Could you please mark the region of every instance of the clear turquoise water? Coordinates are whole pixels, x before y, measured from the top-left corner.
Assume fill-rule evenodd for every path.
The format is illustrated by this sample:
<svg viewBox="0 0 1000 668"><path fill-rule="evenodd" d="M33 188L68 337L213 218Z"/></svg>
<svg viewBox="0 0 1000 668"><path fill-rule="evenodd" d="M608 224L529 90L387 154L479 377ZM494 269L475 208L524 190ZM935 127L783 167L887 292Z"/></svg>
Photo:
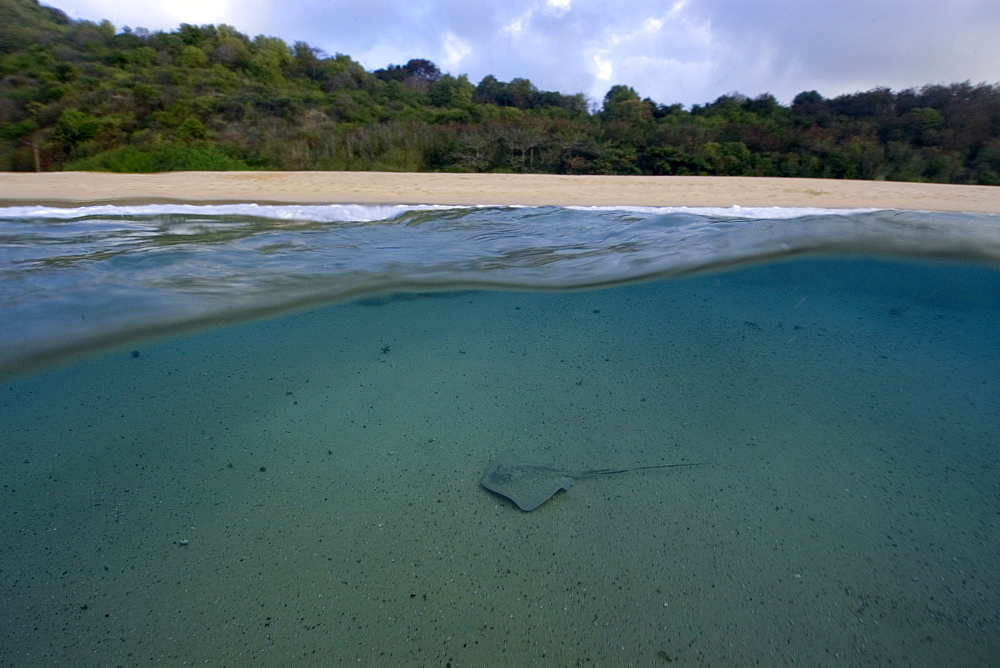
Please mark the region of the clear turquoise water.
<svg viewBox="0 0 1000 668"><path fill-rule="evenodd" d="M846 217L819 212L678 212L617 212L506 210L502 226L490 210L405 212L406 228L380 221L329 226L295 217L292 231L232 218L210 219L213 234L160 250L192 220L120 218L68 231L50 218L6 218L3 309L6 379L0 387L3 555L0 561L0 661L8 665L176 663L251 664L567 665L806 663L984 665L1000 651L1000 275L989 249L995 217L865 212ZM479 487L478 480L493 457L507 448L573 469L694 461L711 465L585 479L529 514ZM415 252L408 241L421 225L465 230ZM342 239L349 229L377 228L378 240ZM548 234L531 241L522 231L544 223Z"/></svg>

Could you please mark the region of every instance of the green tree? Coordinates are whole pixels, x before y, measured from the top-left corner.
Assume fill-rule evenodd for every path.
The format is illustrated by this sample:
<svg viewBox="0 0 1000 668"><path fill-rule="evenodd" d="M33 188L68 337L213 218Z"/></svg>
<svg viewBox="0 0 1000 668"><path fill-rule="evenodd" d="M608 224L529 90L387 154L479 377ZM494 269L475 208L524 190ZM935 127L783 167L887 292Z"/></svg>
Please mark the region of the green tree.
<svg viewBox="0 0 1000 668"><path fill-rule="evenodd" d="M640 101L640 97L636 91L631 87L623 85L614 85L606 94L603 101L605 112L609 108L622 103L634 101Z"/></svg>
<svg viewBox="0 0 1000 668"><path fill-rule="evenodd" d="M204 124L197 118L193 116L188 116L178 127L176 131L176 136L182 140L196 140L205 139L208 134Z"/></svg>
<svg viewBox="0 0 1000 668"><path fill-rule="evenodd" d="M248 58L247 68L253 77L268 82L275 82L283 78L284 71L291 68L295 61L292 52L283 40L272 37L260 36L254 38L252 51Z"/></svg>
<svg viewBox="0 0 1000 668"><path fill-rule="evenodd" d="M70 149L96 136L101 129L101 124L100 120L75 108L68 108L61 113L59 119L54 128L54 138L66 147Z"/></svg>
<svg viewBox="0 0 1000 668"><path fill-rule="evenodd" d="M202 68L206 66L209 60L208 56L202 48L193 44L189 44L182 49L176 60L177 64L182 67L194 70Z"/></svg>
<svg viewBox="0 0 1000 668"><path fill-rule="evenodd" d="M512 106L509 95L507 93L507 86L492 75L486 75L477 86L474 93L474 98L477 103L484 104L493 104L499 106Z"/></svg>
<svg viewBox="0 0 1000 668"><path fill-rule="evenodd" d="M447 74L437 80L431 88L428 99L432 105L440 107L468 108L472 105L475 89L465 74L457 78Z"/></svg>

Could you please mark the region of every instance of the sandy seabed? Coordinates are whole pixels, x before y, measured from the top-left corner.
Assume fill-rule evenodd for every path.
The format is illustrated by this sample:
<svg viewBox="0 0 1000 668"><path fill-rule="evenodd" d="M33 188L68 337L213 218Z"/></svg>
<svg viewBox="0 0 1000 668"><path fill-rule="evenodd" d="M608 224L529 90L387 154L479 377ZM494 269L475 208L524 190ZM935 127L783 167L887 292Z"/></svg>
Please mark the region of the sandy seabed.
<svg viewBox="0 0 1000 668"><path fill-rule="evenodd" d="M6 665L184 663L255 665L648 665L852 664L987 665L1000 649L996 443L1000 442L1000 364L993 347L999 316L961 298L982 276L949 285L947 267L903 271L897 265L830 263L789 265L583 293L466 292L385 297L144 345L21 379L0 390L3 561L0 585L0 662ZM585 479L529 514L477 485L490 460L505 449L572 469L704 461L709 465Z"/></svg>
<svg viewBox="0 0 1000 668"><path fill-rule="evenodd" d="M818 179L743 177L653 177L353 172L182 172L134 175L64 172L36 174L0 173L0 205L45 204L67 206L89 203L159 203L170 202L215 203L244 202L317 204L324 203L387 204L524 205L750 206L873 208L1000 213L1000 187Z"/></svg>

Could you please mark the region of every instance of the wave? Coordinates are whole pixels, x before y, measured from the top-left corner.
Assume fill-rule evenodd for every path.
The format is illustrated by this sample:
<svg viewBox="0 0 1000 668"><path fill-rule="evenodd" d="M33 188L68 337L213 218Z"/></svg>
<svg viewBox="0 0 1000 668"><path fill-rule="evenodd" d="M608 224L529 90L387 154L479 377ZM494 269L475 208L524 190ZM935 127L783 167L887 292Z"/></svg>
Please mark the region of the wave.
<svg viewBox="0 0 1000 668"><path fill-rule="evenodd" d="M537 208L526 206L499 207L486 204L468 207L458 207L451 205L370 205L348 204L308 205L264 205L252 203L210 205L174 204L142 205L96 205L77 207L22 206L0 208L0 217L7 219L19 218L65 220L81 218L135 216L178 215L213 216L246 216L284 220L306 220L318 222L337 222L387 220L410 211L429 211L455 209ZM565 209L579 211L625 211L650 214L689 213L708 216L754 218L792 218L813 215L847 215L877 211L877 209L827 209L811 207L656 207L631 206L570 206Z"/></svg>
<svg viewBox="0 0 1000 668"><path fill-rule="evenodd" d="M378 292L470 289L566 290L592 288L730 268L743 264L814 254L859 254L973 261L1000 267L1000 216L863 209L632 207L495 207L231 204L193 205L104 206L75 208L15 207L0 209L0 375L26 370L64 356L192 328L225 324L293 309L364 297Z"/></svg>

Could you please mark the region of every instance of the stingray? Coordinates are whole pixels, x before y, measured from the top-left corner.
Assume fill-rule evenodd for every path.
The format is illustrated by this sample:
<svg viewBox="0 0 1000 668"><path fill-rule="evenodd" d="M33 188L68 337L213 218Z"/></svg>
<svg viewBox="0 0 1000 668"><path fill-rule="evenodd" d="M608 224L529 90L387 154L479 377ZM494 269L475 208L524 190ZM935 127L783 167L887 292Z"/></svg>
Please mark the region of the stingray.
<svg viewBox="0 0 1000 668"><path fill-rule="evenodd" d="M652 465L621 468L611 468L573 471L552 467L521 459L515 452L508 450L490 464L480 481L483 487L514 502L520 509L527 512L536 509L561 490L569 490L576 479L643 470L702 465L705 462Z"/></svg>

